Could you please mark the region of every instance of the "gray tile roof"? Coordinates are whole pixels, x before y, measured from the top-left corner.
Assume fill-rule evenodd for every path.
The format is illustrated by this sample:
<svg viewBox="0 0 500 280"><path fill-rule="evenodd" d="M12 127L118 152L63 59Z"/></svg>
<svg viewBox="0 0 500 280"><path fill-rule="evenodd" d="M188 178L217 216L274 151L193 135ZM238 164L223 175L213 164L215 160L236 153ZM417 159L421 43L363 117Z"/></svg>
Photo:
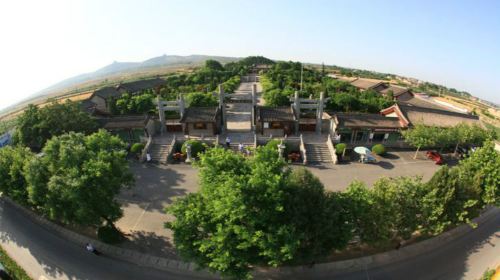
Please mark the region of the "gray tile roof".
<svg viewBox="0 0 500 280"><path fill-rule="evenodd" d="M340 127L346 127L377 128L401 128L402 126L398 117L387 117L383 115L379 114L352 113L338 113L334 115L335 122L336 121Z"/></svg>
<svg viewBox="0 0 500 280"><path fill-rule="evenodd" d="M294 115L292 111L291 107L287 106L288 107L257 107L257 112L258 120L261 121L265 122L282 121L294 121L295 119Z"/></svg>
<svg viewBox="0 0 500 280"><path fill-rule="evenodd" d="M91 98L94 96L98 96L104 98L102 99L107 99L111 97L116 98L120 97L121 95L122 94L118 91L117 91L115 87L105 87L94 91L94 92Z"/></svg>
<svg viewBox="0 0 500 280"><path fill-rule="evenodd" d="M153 78L155 79L138 80L138 81L123 83L118 86L119 89L123 89L127 92L130 93L134 93L148 89L152 89L157 87L158 86L165 84L165 80L158 78Z"/></svg>
<svg viewBox="0 0 500 280"><path fill-rule="evenodd" d="M397 105L406 118L412 125L421 124L428 126L449 127L457 125L461 123L474 124L479 124L479 117L477 116L444 110L429 108L420 107L408 104L399 104Z"/></svg>
<svg viewBox="0 0 500 280"><path fill-rule="evenodd" d="M194 122L214 122L216 119L219 108L214 106L215 107L192 107L186 108L184 113L183 116L180 121L181 123Z"/></svg>

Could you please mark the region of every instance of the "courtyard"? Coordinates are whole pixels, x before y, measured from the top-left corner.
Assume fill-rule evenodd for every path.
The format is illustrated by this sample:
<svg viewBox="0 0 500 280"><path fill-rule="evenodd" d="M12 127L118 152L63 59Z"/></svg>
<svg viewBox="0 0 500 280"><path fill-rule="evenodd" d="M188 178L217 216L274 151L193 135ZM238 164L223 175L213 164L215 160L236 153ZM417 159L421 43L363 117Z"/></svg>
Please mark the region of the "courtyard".
<svg viewBox="0 0 500 280"><path fill-rule="evenodd" d="M131 163L131 168L136 180L135 186L122 192L118 199L122 203L124 214L123 218L118 221L117 225L127 236L129 240L123 243L122 247L133 249L159 256L177 258L173 246L172 233L164 228L164 223L172 219L172 216L166 214L164 209L176 199L198 190L198 171L190 165L182 164L158 165ZM360 180L371 186L379 177L422 176L424 181L428 181L440 166L425 157L425 151L419 152L417 159L413 159L415 151L407 150L395 150L390 152L384 157L379 157L377 162L368 164L359 163L356 159L336 165L329 164L307 166L307 168L323 182L326 190L333 191L341 191L346 189L350 182L354 180ZM292 165L292 168L299 168L303 165Z"/></svg>

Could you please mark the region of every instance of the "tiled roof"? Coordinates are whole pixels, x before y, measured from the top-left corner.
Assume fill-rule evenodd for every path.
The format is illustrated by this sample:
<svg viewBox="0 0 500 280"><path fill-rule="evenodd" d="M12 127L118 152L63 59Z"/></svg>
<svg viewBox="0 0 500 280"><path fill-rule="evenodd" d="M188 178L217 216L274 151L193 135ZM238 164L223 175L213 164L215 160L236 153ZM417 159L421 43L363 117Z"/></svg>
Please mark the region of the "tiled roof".
<svg viewBox="0 0 500 280"><path fill-rule="evenodd" d="M358 88L365 90L373 88L383 83L384 82L380 80L361 78L359 78L351 82L351 86L352 85Z"/></svg>
<svg viewBox="0 0 500 280"><path fill-rule="evenodd" d="M337 113L334 117L336 121L340 127L352 127L375 128L400 128L402 127L400 123L399 118L395 117L387 117L383 115L377 114L353 113Z"/></svg>
<svg viewBox="0 0 500 280"><path fill-rule="evenodd" d="M394 97L398 97L400 95L409 91L409 89L402 87L394 85L390 85L384 89L379 92L383 94L388 94L391 90L392 92Z"/></svg>
<svg viewBox="0 0 500 280"><path fill-rule="evenodd" d="M158 86L165 84L165 82L163 79L155 78L154 79L140 80L132 82L123 83L118 86L119 89L123 89L129 93L135 93L144 90L148 89L152 89Z"/></svg>
<svg viewBox="0 0 500 280"><path fill-rule="evenodd" d="M92 96L98 96L104 98L102 99L107 99L111 97L120 97L121 95L122 94L118 91L117 91L115 87L105 87L94 91L94 92Z"/></svg>
<svg viewBox="0 0 500 280"><path fill-rule="evenodd" d="M183 116L180 121L181 123L192 122L212 122L216 120L217 115L218 111L218 107L190 107L185 109Z"/></svg>
<svg viewBox="0 0 500 280"><path fill-rule="evenodd" d="M291 107L257 107L258 113L257 113L259 122L260 121L266 122L279 121L293 121L295 120Z"/></svg>
<svg viewBox="0 0 500 280"><path fill-rule="evenodd" d="M398 104L398 106L408 121L413 125L422 124L427 126L448 127L457 125L461 123L474 124L479 124L479 117L477 116L449 111L415 106L408 104Z"/></svg>
<svg viewBox="0 0 500 280"><path fill-rule="evenodd" d="M148 119L141 115L142 116L124 116L108 118L104 118L98 119L98 121L102 126L103 128L108 129L123 129L140 128L144 128L147 123Z"/></svg>

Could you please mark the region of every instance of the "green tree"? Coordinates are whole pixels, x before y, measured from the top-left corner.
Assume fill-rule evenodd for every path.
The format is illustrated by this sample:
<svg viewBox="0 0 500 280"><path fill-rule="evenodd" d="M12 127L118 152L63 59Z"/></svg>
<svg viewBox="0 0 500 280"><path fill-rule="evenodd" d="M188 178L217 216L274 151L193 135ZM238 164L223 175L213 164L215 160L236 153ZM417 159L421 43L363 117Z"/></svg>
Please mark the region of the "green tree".
<svg viewBox="0 0 500 280"><path fill-rule="evenodd" d="M30 104L19 118L17 128L14 136L15 142L29 147L35 151L41 150L47 140L53 137L72 131L87 134L94 132L97 128L97 123L91 116L86 113L81 111L78 104L69 100L64 103L53 102L47 106L40 108Z"/></svg>
<svg viewBox="0 0 500 280"><path fill-rule="evenodd" d="M75 224L98 227L105 223L112 226L114 222L122 216L120 205L115 198L122 188L130 185L133 181L126 158L125 144L117 137L103 130L88 136L79 133L70 133L55 137L48 141L43 150L43 156L29 162L25 167L26 179L28 183L28 191L31 202L52 219L68 224Z"/></svg>
<svg viewBox="0 0 500 280"><path fill-rule="evenodd" d="M495 149L495 144L491 141L486 141L483 147L479 148L468 157L459 163L459 168L466 172L466 176L471 178L480 185L482 192L481 196L482 198L482 204L487 205L485 204L499 205L500 201L500 154Z"/></svg>
<svg viewBox="0 0 500 280"><path fill-rule="evenodd" d="M438 234L444 231L451 226L457 225L466 222L470 223L471 219L477 216L478 212L481 207L481 190L479 185L467 173L458 168L451 168L444 166L436 172L430 181L425 185L424 190L425 194L422 199L422 211L423 231L433 234Z"/></svg>
<svg viewBox="0 0 500 280"><path fill-rule="evenodd" d="M209 59L205 61L205 68L210 69L208 70L224 71L224 68L221 63L217 61L212 59Z"/></svg>
<svg viewBox="0 0 500 280"><path fill-rule="evenodd" d="M337 247L342 249L350 238L350 225L345 222L346 204L340 195L327 195L319 181L306 171L298 171L291 173L284 160L280 159L276 150L266 147L260 147L253 158L246 160L242 155L220 148L211 149L202 155L196 165L199 170L201 188L199 192L176 201L167 211L175 216L175 221L166 223L166 227L173 230L176 248L186 260L193 261L203 268L207 268L235 278L248 278L251 266L263 264L276 266L305 258L311 258L324 255Z"/></svg>
<svg viewBox="0 0 500 280"><path fill-rule="evenodd" d="M414 158L415 160L419 152L420 148L434 146L436 145L437 134L439 133L439 129L434 127L428 127L421 125L416 125L414 128L403 131L402 132L406 142L413 146L417 148L415 153Z"/></svg>
<svg viewBox="0 0 500 280"><path fill-rule="evenodd" d="M28 204L28 197L27 184L24 175L23 166L33 158L33 153L27 148L20 146L15 147L7 146L0 149L0 192L3 193L11 198L15 201L22 204Z"/></svg>
<svg viewBox="0 0 500 280"><path fill-rule="evenodd" d="M218 99L211 93L195 92L194 92L187 94L185 97L186 102L188 107L204 107L217 106L218 104Z"/></svg>

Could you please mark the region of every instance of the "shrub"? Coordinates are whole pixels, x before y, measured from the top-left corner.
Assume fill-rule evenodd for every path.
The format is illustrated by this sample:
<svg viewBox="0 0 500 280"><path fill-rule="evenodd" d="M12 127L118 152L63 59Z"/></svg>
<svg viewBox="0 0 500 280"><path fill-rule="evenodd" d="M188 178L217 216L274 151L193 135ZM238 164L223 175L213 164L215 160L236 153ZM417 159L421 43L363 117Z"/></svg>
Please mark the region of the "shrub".
<svg viewBox="0 0 500 280"><path fill-rule="evenodd" d="M190 144L191 146L191 153L192 157L197 157L199 154L200 153L205 151L206 149L206 144L202 143L201 141L195 140L189 140L185 142L184 142L181 148L181 152L184 154L188 153L187 152L186 147L187 149L187 144Z"/></svg>
<svg viewBox="0 0 500 280"><path fill-rule="evenodd" d="M97 232L97 236L100 241L110 244L116 244L121 242L125 239L124 238L122 234L116 227L109 225L104 225L106 226L99 227Z"/></svg>
<svg viewBox="0 0 500 280"><path fill-rule="evenodd" d="M377 144L372 147L372 152L377 155L381 155L385 154L386 150L386 148L381 144Z"/></svg>
<svg viewBox="0 0 500 280"><path fill-rule="evenodd" d="M268 147L270 147L276 150L278 150L278 146L281 142L281 140L277 139L273 139L268 142L267 142L265 146ZM289 147L288 147L287 143L283 142L283 143L285 146L284 155L288 155L289 151Z"/></svg>
<svg viewBox="0 0 500 280"><path fill-rule="evenodd" d="M145 146L143 143L135 143L131 146L130 151L133 153L137 154L141 153Z"/></svg>
<svg viewBox="0 0 500 280"><path fill-rule="evenodd" d="M340 143L335 146L336 154L343 154L343 152L344 152L346 148L346 144L344 143Z"/></svg>

